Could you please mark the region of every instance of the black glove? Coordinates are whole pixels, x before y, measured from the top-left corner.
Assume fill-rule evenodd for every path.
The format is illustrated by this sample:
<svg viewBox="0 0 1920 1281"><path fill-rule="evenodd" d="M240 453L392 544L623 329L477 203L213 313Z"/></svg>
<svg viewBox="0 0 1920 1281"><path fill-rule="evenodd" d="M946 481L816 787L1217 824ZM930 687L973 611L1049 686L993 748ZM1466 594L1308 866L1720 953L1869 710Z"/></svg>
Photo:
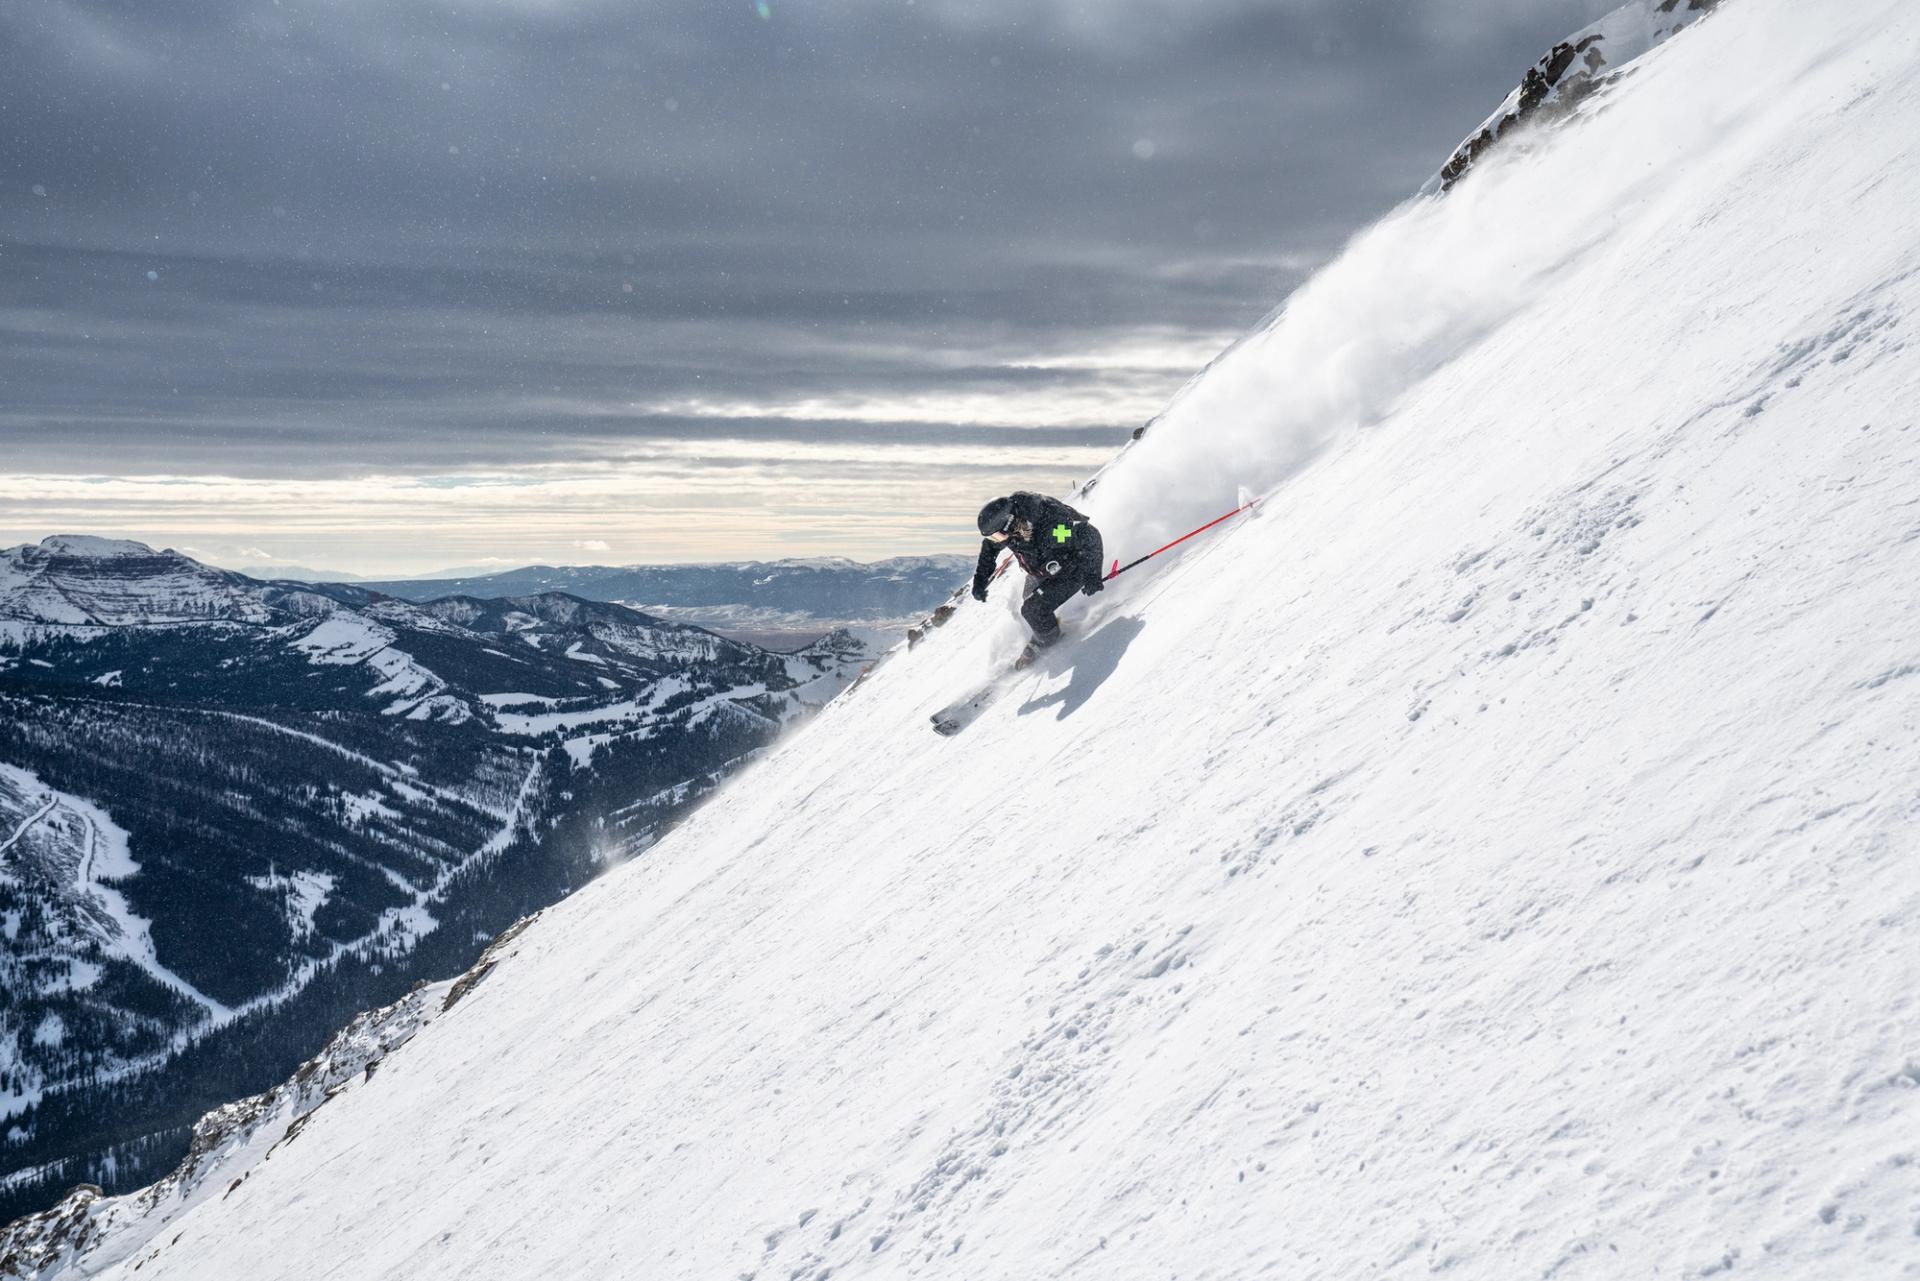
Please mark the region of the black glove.
<svg viewBox="0 0 1920 1281"><path fill-rule="evenodd" d="M971 594L975 600L984 603L988 597L987 584L977 580L972 585Z"/></svg>
<svg viewBox="0 0 1920 1281"><path fill-rule="evenodd" d="M1103 590L1104 582L1100 579L1096 578L1088 581L1082 587L1082 594L1090 596Z"/></svg>

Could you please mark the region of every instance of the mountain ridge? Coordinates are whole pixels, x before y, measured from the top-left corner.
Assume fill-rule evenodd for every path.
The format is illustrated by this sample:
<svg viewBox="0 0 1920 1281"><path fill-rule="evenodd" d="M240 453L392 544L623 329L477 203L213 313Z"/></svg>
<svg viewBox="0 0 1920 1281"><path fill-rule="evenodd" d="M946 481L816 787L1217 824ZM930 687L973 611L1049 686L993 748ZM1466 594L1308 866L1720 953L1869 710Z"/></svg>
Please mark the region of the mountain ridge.
<svg viewBox="0 0 1920 1281"><path fill-rule="evenodd" d="M971 569L971 556L906 556L865 563L839 557L731 561L665 566L535 566L466 578L386 580L359 578L345 584L211 567L171 548L157 551L139 542L59 535L0 551L0 635L27 622L74 625L197 620L232 613L236 602L250 600L262 608L325 607L323 601L360 606L381 595L418 604L451 595L475 598L528 597L553 591L631 608L670 621L725 633L766 648L795 647L839 628L859 628L870 642L923 613L947 594ZM68 579L67 594L32 585L50 575ZM125 595L132 578L141 579L147 594ZM75 567L89 567L88 581L76 581Z"/></svg>
<svg viewBox="0 0 1920 1281"><path fill-rule="evenodd" d="M645 611L719 629L797 631L813 626L892 626L922 613L945 596L971 570L971 555L895 557L869 563L834 557L648 566L536 566L473 578L370 581L361 585L409 600L422 601L443 595L510 596L541 590L565 590L591 599L620 602Z"/></svg>

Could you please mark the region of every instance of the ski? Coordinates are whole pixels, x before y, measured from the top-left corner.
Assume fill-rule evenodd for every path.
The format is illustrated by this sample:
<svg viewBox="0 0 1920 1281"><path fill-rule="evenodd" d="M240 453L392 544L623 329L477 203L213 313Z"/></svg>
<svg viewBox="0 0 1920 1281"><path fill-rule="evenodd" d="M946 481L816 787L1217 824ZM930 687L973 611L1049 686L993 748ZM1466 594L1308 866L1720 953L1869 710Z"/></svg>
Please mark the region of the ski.
<svg viewBox="0 0 1920 1281"><path fill-rule="evenodd" d="M959 733L980 716L1021 673L1030 668L1044 650L1030 642L1010 668L993 677L988 683L930 716L935 733L950 737Z"/></svg>
<svg viewBox="0 0 1920 1281"><path fill-rule="evenodd" d="M996 677L986 685L931 715L930 720L935 733L949 737L959 734L985 711L1000 695L1011 680L1011 672Z"/></svg>

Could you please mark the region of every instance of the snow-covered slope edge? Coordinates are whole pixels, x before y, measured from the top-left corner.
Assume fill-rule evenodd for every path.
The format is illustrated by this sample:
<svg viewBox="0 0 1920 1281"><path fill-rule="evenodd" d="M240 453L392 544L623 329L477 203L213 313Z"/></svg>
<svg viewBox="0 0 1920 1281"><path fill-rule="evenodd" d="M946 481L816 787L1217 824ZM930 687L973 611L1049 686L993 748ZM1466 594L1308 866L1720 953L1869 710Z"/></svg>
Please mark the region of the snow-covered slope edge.
<svg viewBox="0 0 1920 1281"><path fill-rule="evenodd" d="M297 1138L319 1107L372 1079L383 1062L437 1016L451 1009L489 975L537 913L499 935L467 973L446 982L419 985L400 1001L357 1017L280 1087L217 1109L197 1121L188 1155L174 1173L133 1195L104 1199L98 1187L82 1184L53 1209L17 1220L0 1231L0 1275L23 1277L73 1271L92 1272L135 1257L190 1208L216 1194L230 1195L244 1183L254 1167Z"/></svg>
<svg viewBox="0 0 1920 1281"><path fill-rule="evenodd" d="M1920 1194L1915 742L1920 740L1920 427L1911 329L1920 313L1920 256L1908 231L1920 184L1920 16L1890 0L1813 13L1778 0L1749 0L1650 54L1630 88L1520 164L1492 163L1433 212L1369 235L1270 331L1218 367L1094 491L1117 554L1146 539L1154 503L1204 510L1241 471L1276 489L1263 515L1075 609L1080 637L954 742L926 733L924 717L1018 639L1010 617L970 606L913 653L898 656L652 853L550 911L481 988L329 1107L230 1196L195 1206L140 1263L146 1278L375 1277L1345 1277L1897 1276L1911 1272ZM1524 226L1526 267L1465 307L1420 290L1366 292L1383 244L1442 282L1403 227L1449 231L1426 252L1452 256L1476 218L1485 241ZM1300 354L1355 349L1391 388L1363 398ZM1570 173L1612 184L1608 202L1566 183ZM1380 357L1399 333L1419 360Z"/></svg>

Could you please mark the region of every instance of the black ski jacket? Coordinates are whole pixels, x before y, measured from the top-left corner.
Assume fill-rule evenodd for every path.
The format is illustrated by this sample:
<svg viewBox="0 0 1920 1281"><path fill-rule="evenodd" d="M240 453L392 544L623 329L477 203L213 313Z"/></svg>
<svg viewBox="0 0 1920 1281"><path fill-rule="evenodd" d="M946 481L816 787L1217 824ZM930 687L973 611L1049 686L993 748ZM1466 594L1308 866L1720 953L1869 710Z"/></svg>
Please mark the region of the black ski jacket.
<svg viewBox="0 0 1920 1281"><path fill-rule="evenodd" d="M1048 496L1019 491L1010 496L1015 522L1009 538L1002 544L983 538L973 582L977 594L991 578L1001 548L1010 549L1027 574L1043 580L1097 581L1104 575L1103 545L1100 533L1082 513ZM1031 532L1022 536L1023 520Z"/></svg>

